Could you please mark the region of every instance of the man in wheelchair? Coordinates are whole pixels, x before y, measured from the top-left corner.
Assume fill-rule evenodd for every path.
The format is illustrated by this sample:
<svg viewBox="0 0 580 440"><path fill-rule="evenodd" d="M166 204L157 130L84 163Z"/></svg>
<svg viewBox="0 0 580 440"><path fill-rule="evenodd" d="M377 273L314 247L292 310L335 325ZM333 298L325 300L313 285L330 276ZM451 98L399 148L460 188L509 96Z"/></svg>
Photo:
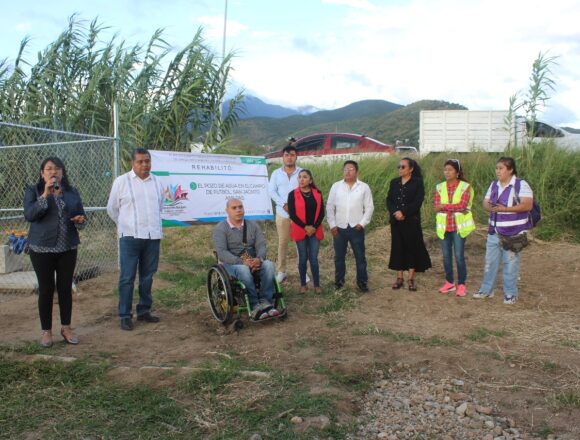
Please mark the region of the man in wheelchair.
<svg viewBox="0 0 580 440"><path fill-rule="evenodd" d="M229 199L226 205L227 218L216 225L212 235L214 246L219 261L231 276L242 282L246 287L251 310L250 316L256 321L278 316L279 312L272 304L274 292L275 268L274 264L266 258L266 243L263 235L258 225L254 221L244 219L244 207L242 201L237 199ZM258 293L254 277L259 278L260 288Z"/></svg>

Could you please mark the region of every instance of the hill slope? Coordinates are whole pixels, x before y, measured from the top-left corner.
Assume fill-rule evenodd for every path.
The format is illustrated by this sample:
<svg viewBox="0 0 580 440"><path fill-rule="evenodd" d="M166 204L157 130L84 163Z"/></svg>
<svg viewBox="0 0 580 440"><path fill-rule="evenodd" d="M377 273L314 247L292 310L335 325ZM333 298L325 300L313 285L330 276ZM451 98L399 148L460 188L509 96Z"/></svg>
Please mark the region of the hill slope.
<svg viewBox="0 0 580 440"><path fill-rule="evenodd" d="M326 124L333 127L331 131L335 131L335 125L352 119L369 118L385 114L400 109L401 105L381 100L366 100L353 103L340 109L319 111L308 115L296 115L280 119L264 118L256 118L241 120L238 126L233 133L233 137L236 144L245 145L282 145L289 136L299 136L303 133L312 133L312 127Z"/></svg>
<svg viewBox="0 0 580 440"><path fill-rule="evenodd" d="M464 106L443 101L435 100L422 100L409 105L403 106L385 101L376 100L357 102L343 108L331 111L321 111L305 116L293 116L281 119L257 118L241 121L233 133L234 143L241 146L254 145L269 145L276 149L283 147L286 143L287 137L292 136L296 138L319 132L349 132L363 134L377 139L388 144L394 144L396 140L400 140L411 145L418 146L419 132L419 114L421 110L455 109L464 110Z"/></svg>
<svg viewBox="0 0 580 440"><path fill-rule="evenodd" d="M269 104L256 97L249 95L245 95L241 106L240 117L242 120L244 119L260 117L277 118L284 118L289 116L301 114L298 110L296 110L278 105ZM222 110L223 114L227 114L229 108L230 102L228 99L223 105Z"/></svg>

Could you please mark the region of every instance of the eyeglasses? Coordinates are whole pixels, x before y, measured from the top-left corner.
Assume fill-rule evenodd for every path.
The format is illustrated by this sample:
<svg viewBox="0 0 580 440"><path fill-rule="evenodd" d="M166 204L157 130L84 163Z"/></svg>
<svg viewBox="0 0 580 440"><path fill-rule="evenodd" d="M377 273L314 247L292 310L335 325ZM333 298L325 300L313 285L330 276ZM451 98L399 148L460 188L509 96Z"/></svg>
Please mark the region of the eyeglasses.
<svg viewBox="0 0 580 440"><path fill-rule="evenodd" d="M400 165L399 164L398 169L405 169L408 167L405 165Z"/></svg>
<svg viewBox="0 0 580 440"><path fill-rule="evenodd" d="M344 168L343 171L346 172L355 172L356 170L356 168Z"/></svg>

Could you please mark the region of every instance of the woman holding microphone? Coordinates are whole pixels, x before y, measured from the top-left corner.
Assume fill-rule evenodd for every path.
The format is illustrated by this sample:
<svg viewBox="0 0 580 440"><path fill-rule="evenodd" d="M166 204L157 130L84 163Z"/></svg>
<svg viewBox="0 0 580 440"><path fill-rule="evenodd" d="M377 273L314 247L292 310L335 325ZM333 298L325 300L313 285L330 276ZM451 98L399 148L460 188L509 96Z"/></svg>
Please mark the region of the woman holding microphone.
<svg viewBox="0 0 580 440"><path fill-rule="evenodd" d="M73 334L70 326L72 311L72 286L77 254L77 248L80 241L78 231L85 226L86 216L78 190L70 185L63 162L58 157L48 157L41 163L39 179L36 184L28 187L25 191L24 200L24 217L30 224L28 237L30 258L38 280L39 291L38 306L42 331L40 345L47 348L53 346L52 327L52 315L55 284L58 293L61 325L61 335L66 343L75 345L79 343L78 338Z"/></svg>

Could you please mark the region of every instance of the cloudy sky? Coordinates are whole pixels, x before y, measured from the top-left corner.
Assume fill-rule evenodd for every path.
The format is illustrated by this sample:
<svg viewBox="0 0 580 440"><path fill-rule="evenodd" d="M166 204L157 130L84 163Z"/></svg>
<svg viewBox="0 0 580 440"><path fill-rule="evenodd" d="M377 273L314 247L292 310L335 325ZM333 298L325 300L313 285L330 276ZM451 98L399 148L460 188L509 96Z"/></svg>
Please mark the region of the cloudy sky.
<svg viewBox="0 0 580 440"><path fill-rule="evenodd" d="M337 108L362 99L382 99L405 105L423 99L439 99L462 104L473 110L507 109L510 96L519 91L525 94L533 62L541 51L557 58L558 65L552 67L557 86L542 118L550 122L580 127L580 1L496 0L228 0L226 50L235 52L233 79L236 85L267 102L293 107L309 105L327 109ZM178 50L190 41L197 28L203 26L206 42L220 55L222 50L225 0L52 0L26 0L11 3L0 15L0 58L15 58L21 40L26 36L33 38L26 58L33 61L36 51L43 49L66 27L69 16L76 12L81 18L90 20L96 17L129 43L146 42L157 28L165 28L165 39Z"/></svg>

